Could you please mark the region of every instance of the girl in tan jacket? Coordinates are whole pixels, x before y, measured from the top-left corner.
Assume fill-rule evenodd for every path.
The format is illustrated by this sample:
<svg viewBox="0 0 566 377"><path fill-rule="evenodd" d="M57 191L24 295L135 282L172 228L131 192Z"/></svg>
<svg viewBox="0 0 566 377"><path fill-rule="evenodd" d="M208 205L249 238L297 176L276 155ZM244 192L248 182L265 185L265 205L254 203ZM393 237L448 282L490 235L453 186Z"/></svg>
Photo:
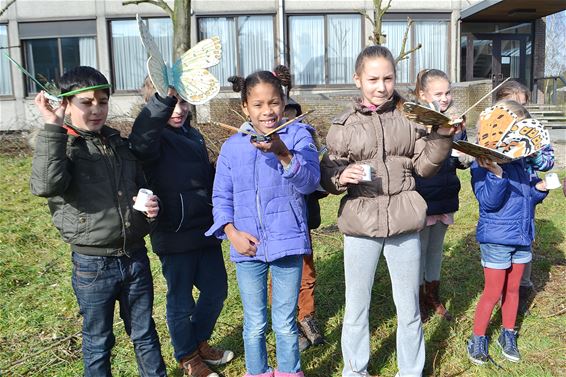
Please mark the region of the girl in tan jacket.
<svg viewBox="0 0 566 377"><path fill-rule="evenodd" d="M435 174L449 154L454 128L434 130L427 135L424 127L408 121L399 109L402 100L395 90L395 63L391 52L383 46L371 46L364 49L356 59L354 80L362 95L354 102L352 107L334 119L327 137L328 153L321 164L322 186L332 194L346 193L341 202L338 215L338 226L344 235L344 257L346 292L346 302L341 344L344 362L343 377L367 375L370 351L369 326L369 311L373 281L380 254L384 253L390 274L398 321L397 336L397 359L400 376L420 376L425 363L425 350L419 310L419 281L420 249L419 232L425 225L426 203L416 191L414 175L427 177Z"/></svg>

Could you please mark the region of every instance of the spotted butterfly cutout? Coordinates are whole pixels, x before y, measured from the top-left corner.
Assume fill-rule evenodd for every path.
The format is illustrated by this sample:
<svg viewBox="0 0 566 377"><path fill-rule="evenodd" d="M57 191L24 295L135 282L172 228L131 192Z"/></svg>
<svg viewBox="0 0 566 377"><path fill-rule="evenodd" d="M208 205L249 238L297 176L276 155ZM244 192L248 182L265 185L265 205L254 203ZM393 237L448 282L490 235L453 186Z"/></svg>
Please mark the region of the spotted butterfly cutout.
<svg viewBox="0 0 566 377"><path fill-rule="evenodd" d="M538 120L529 118L518 122L515 114L504 107L497 105L486 109L480 114L480 118L478 124L478 145L464 141L458 141L453 143L453 148L457 150L475 157L487 157L498 163L505 163L531 155L537 152L550 143L550 138L548 132Z"/></svg>

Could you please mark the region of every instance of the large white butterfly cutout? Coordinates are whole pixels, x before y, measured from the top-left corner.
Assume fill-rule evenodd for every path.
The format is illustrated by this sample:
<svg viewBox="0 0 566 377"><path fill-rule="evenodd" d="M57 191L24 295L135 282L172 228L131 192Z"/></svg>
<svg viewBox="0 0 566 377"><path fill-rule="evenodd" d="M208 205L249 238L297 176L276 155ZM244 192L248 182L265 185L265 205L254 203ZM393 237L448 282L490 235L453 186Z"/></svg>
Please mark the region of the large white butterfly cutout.
<svg viewBox="0 0 566 377"><path fill-rule="evenodd" d="M150 78L160 96L167 96L168 87L173 87L181 97L190 103L196 105L205 103L218 94L220 87L218 80L206 69L219 63L221 56L221 40L216 36L203 40L187 51L174 63L172 67L166 64L146 25L138 14L137 18L141 39L149 55L147 67Z"/></svg>

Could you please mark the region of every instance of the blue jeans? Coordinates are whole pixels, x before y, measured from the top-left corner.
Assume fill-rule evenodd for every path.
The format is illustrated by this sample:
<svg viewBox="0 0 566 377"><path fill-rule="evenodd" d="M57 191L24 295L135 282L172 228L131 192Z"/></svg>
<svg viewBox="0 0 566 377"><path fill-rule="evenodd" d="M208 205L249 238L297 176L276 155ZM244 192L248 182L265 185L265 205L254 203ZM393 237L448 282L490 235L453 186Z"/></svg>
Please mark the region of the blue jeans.
<svg viewBox="0 0 566 377"><path fill-rule="evenodd" d="M252 375L262 374L269 371L266 343L267 313L267 282L268 270L271 269L272 285L272 327L276 337L276 345L277 371L285 373L295 373L300 371L300 357L298 345L298 332L296 322L296 310L301 279L303 255L285 257L268 263L259 261L241 262L236 263L236 273L244 311L244 318L243 337L247 372Z"/></svg>
<svg viewBox="0 0 566 377"><path fill-rule="evenodd" d="M119 301L120 315L124 322L125 329L133 343L140 376L166 376L166 369L160 350L160 344L152 316L153 302L153 282L146 250L142 248L131 256L118 257L88 256L73 252L72 257L73 265L72 284L83 318L82 334L84 339L82 344L84 368L84 375L88 377L111 376L110 358L111 350L115 343L113 324L115 302Z"/></svg>
<svg viewBox="0 0 566 377"><path fill-rule="evenodd" d="M168 285L167 298L167 322L175 357L179 361L196 350L199 343L210 338L227 296L227 277L221 246L183 253L159 255L162 265L162 271ZM200 292L199 298L196 304L193 295L193 287L197 287Z"/></svg>
<svg viewBox="0 0 566 377"><path fill-rule="evenodd" d="M524 264L529 263L532 259L531 246L513 246L488 243L480 243L481 259L481 263L483 267L494 269L506 269L510 268L512 264Z"/></svg>

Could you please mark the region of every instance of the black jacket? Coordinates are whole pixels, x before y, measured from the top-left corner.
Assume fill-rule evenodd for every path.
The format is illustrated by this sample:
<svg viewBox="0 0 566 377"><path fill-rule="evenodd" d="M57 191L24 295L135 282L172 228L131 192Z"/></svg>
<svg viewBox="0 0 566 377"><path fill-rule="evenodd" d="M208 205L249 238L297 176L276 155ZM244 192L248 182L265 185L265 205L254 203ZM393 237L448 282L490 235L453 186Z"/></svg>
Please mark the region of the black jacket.
<svg viewBox="0 0 566 377"><path fill-rule="evenodd" d="M121 138L119 132L111 128L104 126L99 133L85 131L71 127L65 128L51 124L47 124L38 134L33 158L30 185L33 194L47 198L53 221L64 241L71 244L73 251L88 255L119 256L145 247L143 238L149 231L148 221L142 213L133 209L133 197L144 183L141 167L128 147L127 141Z"/></svg>
<svg viewBox="0 0 566 377"><path fill-rule="evenodd" d="M180 253L219 245L219 241L213 237L207 237L203 234L213 224L211 195L214 173L208 158L207 150L202 135L187 123L182 128L174 128L167 124L176 104L176 100L173 96L164 98L154 95L135 120L129 139L131 151L142 161L149 187L160 198L161 208L159 217L151 234L151 240L154 251L159 254Z"/></svg>

